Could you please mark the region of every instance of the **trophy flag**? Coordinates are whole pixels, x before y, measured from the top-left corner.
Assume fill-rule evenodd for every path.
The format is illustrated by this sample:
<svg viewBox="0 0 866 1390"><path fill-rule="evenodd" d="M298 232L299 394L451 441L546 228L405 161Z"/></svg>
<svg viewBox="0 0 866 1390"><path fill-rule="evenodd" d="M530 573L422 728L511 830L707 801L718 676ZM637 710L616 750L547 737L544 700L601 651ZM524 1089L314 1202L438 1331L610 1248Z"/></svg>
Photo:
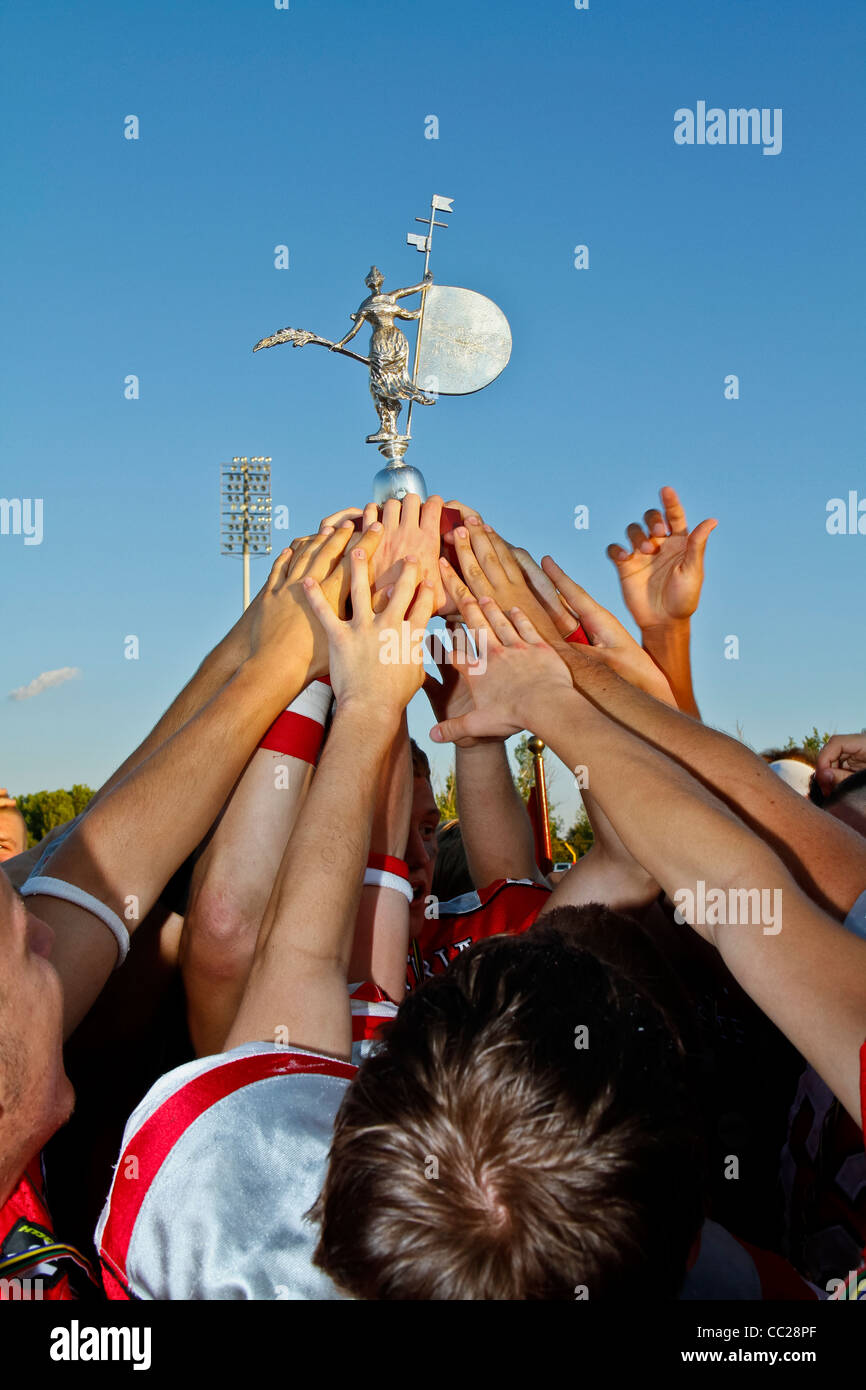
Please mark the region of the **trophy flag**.
<svg viewBox="0 0 866 1390"><path fill-rule="evenodd" d="M433 230L434 226L447 228L449 223L437 221L435 215L439 211L450 214L452 210L453 198L440 195L432 195L429 219L416 216L415 222L428 222L428 232L426 236L412 233L407 234L407 244L415 246L418 251L425 253L425 277L429 269L430 254L432 249ZM416 339L411 383L417 387L418 369L424 323L427 288L421 291L421 302ZM412 410L414 402L410 399L408 404L405 433L407 439L411 439Z"/></svg>

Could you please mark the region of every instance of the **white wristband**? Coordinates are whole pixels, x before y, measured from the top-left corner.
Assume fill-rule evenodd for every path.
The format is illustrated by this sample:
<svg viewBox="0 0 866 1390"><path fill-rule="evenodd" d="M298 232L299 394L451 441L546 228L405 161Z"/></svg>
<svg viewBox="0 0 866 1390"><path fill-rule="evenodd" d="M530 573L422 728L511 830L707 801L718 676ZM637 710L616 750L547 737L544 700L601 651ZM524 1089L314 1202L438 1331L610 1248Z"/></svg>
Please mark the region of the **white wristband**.
<svg viewBox="0 0 866 1390"><path fill-rule="evenodd" d="M41 895L67 901L87 911L101 921L112 933L117 943L118 957L115 968L119 968L125 959L129 949L130 941L129 932L121 919L98 899L76 885L57 878L44 876L31 876L24 884L20 891L22 897Z"/></svg>
<svg viewBox="0 0 866 1390"><path fill-rule="evenodd" d="M287 708L287 712L300 715L314 720L321 725L325 724L331 705L333 697L333 692L329 683L320 680L316 680L300 692Z"/></svg>
<svg viewBox="0 0 866 1390"><path fill-rule="evenodd" d="M396 874L386 870L371 868L365 868L363 882L364 886L371 886L386 887L402 893L410 903L413 901L414 893L409 881Z"/></svg>

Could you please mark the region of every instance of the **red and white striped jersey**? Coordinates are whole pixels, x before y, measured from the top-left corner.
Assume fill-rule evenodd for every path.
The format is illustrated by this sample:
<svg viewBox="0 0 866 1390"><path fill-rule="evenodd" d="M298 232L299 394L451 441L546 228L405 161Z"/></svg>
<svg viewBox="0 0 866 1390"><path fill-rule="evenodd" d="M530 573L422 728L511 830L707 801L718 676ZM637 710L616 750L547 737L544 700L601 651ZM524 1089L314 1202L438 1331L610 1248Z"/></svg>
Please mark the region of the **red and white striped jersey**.
<svg viewBox="0 0 866 1390"><path fill-rule="evenodd" d="M131 1116L124 1133L122 1150L96 1234L107 1295L115 1299L336 1299L341 1297L329 1278L311 1264L319 1229L305 1216L318 1197L323 1183L335 1116L346 1090L382 1023L396 1014L396 1008L376 986L360 985L352 988L353 1061L343 1062L286 1045L255 1043L184 1065L160 1079Z"/></svg>

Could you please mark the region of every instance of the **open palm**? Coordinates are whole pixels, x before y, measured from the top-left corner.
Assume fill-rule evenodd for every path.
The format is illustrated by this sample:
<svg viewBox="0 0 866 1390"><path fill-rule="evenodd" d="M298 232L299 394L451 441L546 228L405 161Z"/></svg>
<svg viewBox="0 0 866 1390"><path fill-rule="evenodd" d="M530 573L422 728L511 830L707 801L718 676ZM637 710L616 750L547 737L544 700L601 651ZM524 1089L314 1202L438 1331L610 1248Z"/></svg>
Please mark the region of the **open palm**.
<svg viewBox="0 0 866 1390"><path fill-rule="evenodd" d="M607 553L617 568L625 603L641 630L690 617L698 607L704 572L704 553L708 537L718 523L712 519L704 520L689 534L684 510L674 489L666 486L660 493L665 516L657 509L650 509L644 515L645 530L636 522L626 528L632 551L615 544L608 546Z"/></svg>

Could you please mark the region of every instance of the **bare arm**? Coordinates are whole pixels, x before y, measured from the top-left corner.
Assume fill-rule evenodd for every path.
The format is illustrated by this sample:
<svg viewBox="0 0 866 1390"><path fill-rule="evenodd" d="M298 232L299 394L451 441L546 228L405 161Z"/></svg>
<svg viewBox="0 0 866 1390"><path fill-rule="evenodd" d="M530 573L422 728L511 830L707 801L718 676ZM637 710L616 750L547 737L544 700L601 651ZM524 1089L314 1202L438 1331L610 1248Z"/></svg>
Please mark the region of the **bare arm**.
<svg viewBox="0 0 866 1390"><path fill-rule="evenodd" d="M411 296L429 288L433 281L433 273L428 271L422 281L415 286L399 289L393 292L393 297L398 299Z"/></svg>
<svg viewBox="0 0 866 1390"><path fill-rule="evenodd" d="M434 737L480 736L530 723L565 762L582 762L589 768L593 794L626 848L677 902L692 901L683 913L702 936L713 942L740 983L824 1077L854 1118L860 1123L859 1050L866 1033L866 946L818 909L799 889L779 858L727 807L672 760L616 722L577 690L568 690L559 659L517 608L508 619L489 601L481 615L478 604L462 602L461 612L473 625L490 622L487 668L473 679L474 712L434 730ZM713 922L696 911L702 885L724 894L773 894L774 924ZM782 904L783 916L775 918L777 902Z"/></svg>
<svg viewBox="0 0 866 1390"><path fill-rule="evenodd" d="M523 803L515 787L503 741L495 739L480 740L464 739L457 745L455 771L461 832L470 875L476 887L481 888L501 878L530 878L545 882L536 864L532 828ZM462 672L461 643L464 636L461 630L453 640L457 644L449 655L453 658L440 664L441 683L428 676L424 686L436 720L454 718L472 708L472 699Z"/></svg>
<svg viewBox="0 0 866 1390"><path fill-rule="evenodd" d="M627 529L631 552L616 544L608 545L607 554L616 566L625 602L641 631L642 644L669 682L679 708L695 717L700 717L694 694L690 658L690 619L698 606L704 573L704 554L708 538L717 523L712 519L705 520L689 533L684 509L674 488L666 487L659 493L665 515L657 507L646 510L642 525L633 522Z"/></svg>
<svg viewBox="0 0 866 1390"><path fill-rule="evenodd" d="M379 766L393 742L407 701L420 686L424 669L420 661L388 664L381 661L380 633L391 631L407 617L413 634L424 628L432 611L433 587L425 580L409 607L420 577L418 561L406 560L386 609L373 615L367 563L362 551L352 551L352 618L344 623L337 619L314 581L306 581L308 600L329 635L331 677L338 709L317 774L283 858L259 934L255 957L238 1014L225 1045L228 1049L251 1040L275 1038L285 1029L290 1042L336 1056L351 1055L351 1020L346 986L364 865L367 858Z"/></svg>
<svg viewBox="0 0 866 1390"><path fill-rule="evenodd" d="M340 340L333 346L336 348L344 347L346 343L352 340L360 330L366 320L366 313L360 310L354 315L355 323L351 330Z"/></svg>

